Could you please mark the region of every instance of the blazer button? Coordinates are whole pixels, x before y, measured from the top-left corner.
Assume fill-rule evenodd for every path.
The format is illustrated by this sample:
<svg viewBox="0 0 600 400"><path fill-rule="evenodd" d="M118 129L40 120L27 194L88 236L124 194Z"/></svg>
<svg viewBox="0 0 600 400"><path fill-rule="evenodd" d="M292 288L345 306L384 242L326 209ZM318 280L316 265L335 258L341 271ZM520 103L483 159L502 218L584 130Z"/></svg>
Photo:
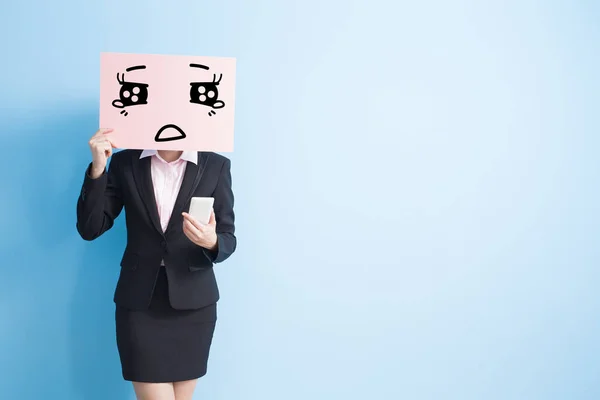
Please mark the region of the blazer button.
<svg viewBox="0 0 600 400"><path fill-rule="evenodd" d="M166 241L162 241L161 244L162 248L165 249L167 248L167 243Z"/></svg>

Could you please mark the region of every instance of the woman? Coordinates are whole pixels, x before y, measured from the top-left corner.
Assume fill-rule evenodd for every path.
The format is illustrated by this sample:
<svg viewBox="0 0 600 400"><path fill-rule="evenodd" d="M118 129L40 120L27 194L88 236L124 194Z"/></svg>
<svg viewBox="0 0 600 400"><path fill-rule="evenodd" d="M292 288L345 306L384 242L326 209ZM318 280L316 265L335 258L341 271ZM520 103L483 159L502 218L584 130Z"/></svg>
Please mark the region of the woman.
<svg viewBox="0 0 600 400"><path fill-rule="evenodd" d="M112 227L115 220L124 207L126 213L127 243L121 262L120 274L115 291L117 344L124 380L132 381L138 400L180 400L191 399L198 379L206 374L208 356L217 317L216 305L219 293L212 265L224 261L235 251L236 245L230 166L230 159L214 153L181 151L153 151L125 150L114 154L109 129L100 129L89 141L93 160L87 169L77 205L77 230L84 240L94 240ZM187 213L191 197L214 197L214 205L209 224L203 225ZM110 168L106 164L111 156Z"/></svg>

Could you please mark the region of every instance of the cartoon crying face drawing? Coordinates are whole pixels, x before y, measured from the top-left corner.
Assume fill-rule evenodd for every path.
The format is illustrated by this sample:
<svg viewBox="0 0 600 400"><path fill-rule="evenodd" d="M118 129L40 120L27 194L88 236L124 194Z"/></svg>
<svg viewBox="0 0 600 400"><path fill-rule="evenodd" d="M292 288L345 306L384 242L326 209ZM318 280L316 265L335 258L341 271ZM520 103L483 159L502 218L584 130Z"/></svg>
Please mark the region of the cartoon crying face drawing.
<svg viewBox="0 0 600 400"><path fill-rule="evenodd" d="M148 90L148 84L136 82L129 82L125 80L125 73L121 74L117 73L117 80L121 86L119 93L119 99L113 100L112 105L117 108L122 108L137 105L147 104ZM146 68L146 66L136 66L125 69L128 72ZM128 114L126 110L120 112L127 117Z"/></svg>
<svg viewBox="0 0 600 400"><path fill-rule="evenodd" d="M114 143L121 148L215 151L233 151L233 131L235 72L235 59L231 58L111 53L101 53L100 127L114 128Z"/></svg>
<svg viewBox="0 0 600 400"><path fill-rule="evenodd" d="M217 81L216 74L213 74L213 82L194 82L190 83L190 102L207 106L216 109L224 107L225 103L221 100L218 99L219 92L218 87L222 78L222 74L220 74ZM194 67L208 69L206 66L197 64L190 64L190 67ZM209 115L214 115L215 111L210 111Z"/></svg>

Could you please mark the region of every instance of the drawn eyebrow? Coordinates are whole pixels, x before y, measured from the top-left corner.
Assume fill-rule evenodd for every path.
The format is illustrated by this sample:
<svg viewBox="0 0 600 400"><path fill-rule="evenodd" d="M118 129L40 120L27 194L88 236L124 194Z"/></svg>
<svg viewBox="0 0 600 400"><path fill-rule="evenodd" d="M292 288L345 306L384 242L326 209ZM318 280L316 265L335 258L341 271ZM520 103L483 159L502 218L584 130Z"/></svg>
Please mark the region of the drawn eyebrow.
<svg viewBox="0 0 600 400"><path fill-rule="evenodd" d="M126 72L134 71L135 70L146 69L146 66L144 65L139 65L137 66L133 66L126 69Z"/></svg>
<svg viewBox="0 0 600 400"><path fill-rule="evenodd" d="M189 66L193 68L199 68L207 70L209 70L209 67L201 64L197 64L191 63Z"/></svg>

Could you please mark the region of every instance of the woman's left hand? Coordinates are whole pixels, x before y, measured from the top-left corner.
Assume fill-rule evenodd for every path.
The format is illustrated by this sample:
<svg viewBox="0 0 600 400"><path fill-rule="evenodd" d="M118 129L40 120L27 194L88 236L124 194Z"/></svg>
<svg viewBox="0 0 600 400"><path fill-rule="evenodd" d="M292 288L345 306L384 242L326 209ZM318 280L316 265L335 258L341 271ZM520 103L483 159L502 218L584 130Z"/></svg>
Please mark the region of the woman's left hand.
<svg viewBox="0 0 600 400"><path fill-rule="evenodd" d="M217 245L216 222L214 210L211 213L210 219L208 224L203 224L199 222L189 214L185 212L182 214L184 219L183 222L183 232L192 242L211 251L216 249Z"/></svg>

